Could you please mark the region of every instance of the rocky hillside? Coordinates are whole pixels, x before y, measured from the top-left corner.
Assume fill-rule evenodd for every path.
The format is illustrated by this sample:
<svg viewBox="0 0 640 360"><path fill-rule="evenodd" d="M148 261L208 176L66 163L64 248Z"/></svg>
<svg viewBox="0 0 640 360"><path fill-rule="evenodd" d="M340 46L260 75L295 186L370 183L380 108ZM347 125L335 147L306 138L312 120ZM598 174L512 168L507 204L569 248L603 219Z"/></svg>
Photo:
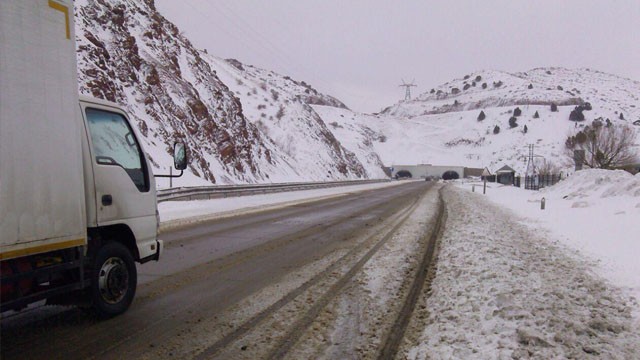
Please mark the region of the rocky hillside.
<svg viewBox="0 0 640 360"><path fill-rule="evenodd" d="M338 100L319 94L303 82L289 94L267 81L255 84L256 94L272 101L265 101L263 112L271 114L266 118L247 117L243 103L237 93L230 90L228 85L239 85L240 79L225 85L213 66L220 62L194 48L187 38L181 34L178 28L156 11L153 0L79 0L75 2L80 93L117 102L125 106L137 124L156 171L167 172L171 162L171 149L173 142L179 139L186 142L190 150L191 162L186 180L179 180L186 184L268 182L362 178L369 175L357 158L340 144L308 104L321 104L344 107ZM242 64L231 62L233 68L243 68ZM313 140L313 147L304 146L309 139ZM295 81L289 80L282 87L288 87ZM279 115L280 108L285 108L284 115ZM275 129L283 129L283 133L276 133ZM287 106L295 101L295 106Z"/></svg>

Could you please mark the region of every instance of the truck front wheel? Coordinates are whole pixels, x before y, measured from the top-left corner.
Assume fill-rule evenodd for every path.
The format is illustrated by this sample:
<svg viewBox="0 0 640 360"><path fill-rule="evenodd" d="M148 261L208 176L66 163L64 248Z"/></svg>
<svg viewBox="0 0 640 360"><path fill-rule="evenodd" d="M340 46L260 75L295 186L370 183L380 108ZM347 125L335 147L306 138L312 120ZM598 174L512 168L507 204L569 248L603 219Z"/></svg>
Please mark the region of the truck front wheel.
<svg viewBox="0 0 640 360"><path fill-rule="evenodd" d="M115 316L125 312L130 305L134 297L137 283L137 274L135 264L132 256L129 250L123 244L116 242L109 242L100 248L96 255L92 275L92 279L91 289L93 308L99 317L107 318Z"/></svg>

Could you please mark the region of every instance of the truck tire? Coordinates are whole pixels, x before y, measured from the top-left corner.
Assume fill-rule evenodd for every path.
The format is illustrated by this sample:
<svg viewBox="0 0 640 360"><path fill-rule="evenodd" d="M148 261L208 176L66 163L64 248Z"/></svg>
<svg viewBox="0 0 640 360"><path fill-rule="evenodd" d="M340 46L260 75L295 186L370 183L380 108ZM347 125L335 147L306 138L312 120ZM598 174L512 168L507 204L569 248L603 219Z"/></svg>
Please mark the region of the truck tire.
<svg viewBox="0 0 640 360"><path fill-rule="evenodd" d="M105 244L97 251L93 268L91 282L91 293L93 309L98 316L102 318L109 318L124 313L130 305L134 297L137 283L137 272L133 257L130 252L123 244L113 241Z"/></svg>

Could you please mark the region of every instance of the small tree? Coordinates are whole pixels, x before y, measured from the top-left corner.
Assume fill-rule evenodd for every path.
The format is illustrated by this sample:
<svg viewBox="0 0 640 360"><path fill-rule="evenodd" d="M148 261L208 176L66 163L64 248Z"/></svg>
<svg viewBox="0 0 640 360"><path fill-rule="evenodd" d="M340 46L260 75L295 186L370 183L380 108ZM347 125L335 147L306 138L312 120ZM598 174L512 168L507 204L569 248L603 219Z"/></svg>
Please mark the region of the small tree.
<svg viewBox="0 0 640 360"><path fill-rule="evenodd" d="M591 168L596 168L609 169L639 161L634 147L637 139L637 134L635 130L628 126L605 126L603 127L588 127L572 136L568 137L566 142L567 156L572 159L574 150L584 150L585 154L584 165Z"/></svg>
<svg viewBox="0 0 640 360"><path fill-rule="evenodd" d="M551 112L557 112L558 110L558 108L556 104L555 103L551 103Z"/></svg>
<svg viewBox="0 0 640 360"><path fill-rule="evenodd" d="M622 112L620 112L619 117L620 120L624 120L624 117Z"/></svg>
<svg viewBox="0 0 640 360"><path fill-rule="evenodd" d="M513 115L516 117L521 116L522 112L520 108L518 107L516 107L513 112Z"/></svg>
<svg viewBox="0 0 640 360"><path fill-rule="evenodd" d="M497 125L496 125L493 130L493 134L499 134L500 132L500 127Z"/></svg>
<svg viewBox="0 0 640 360"><path fill-rule="evenodd" d="M485 119L486 117L485 113L482 111L481 111L477 118L478 121L481 121Z"/></svg>
<svg viewBox="0 0 640 360"><path fill-rule="evenodd" d="M510 128L513 128L518 126L517 122L517 118L514 116L512 116L509 120L509 124Z"/></svg>
<svg viewBox="0 0 640 360"><path fill-rule="evenodd" d="M486 89L487 87L487 83L486 82L482 84L482 89Z"/></svg>
<svg viewBox="0 0 640 360"><path fill-rule="evenodd" d="M533 85L531 84L529 84L528 87L528 89L533 89Z"/></svg>
<svg viewBox="0 0 640 360"><path fill-rule="evenodd" d="M576 106L571 112L569 118L569 120L574 121L584 121L585 119L585 117L583 113L584 108L580 106Z"/></svg>
<svg viewBox="0 0 640 360"><path fill-rule="evenodd" d="M523 133L527 134L526 133L528 132L528 128L526 124L523 129Z"/></svg>
<svg viewBox="0 0 640 360"><path fill-rule="evenodd" d="M533 116L533 118L537 118L535 119L539 118L539 115L538 111L536 111Z"/></svg>

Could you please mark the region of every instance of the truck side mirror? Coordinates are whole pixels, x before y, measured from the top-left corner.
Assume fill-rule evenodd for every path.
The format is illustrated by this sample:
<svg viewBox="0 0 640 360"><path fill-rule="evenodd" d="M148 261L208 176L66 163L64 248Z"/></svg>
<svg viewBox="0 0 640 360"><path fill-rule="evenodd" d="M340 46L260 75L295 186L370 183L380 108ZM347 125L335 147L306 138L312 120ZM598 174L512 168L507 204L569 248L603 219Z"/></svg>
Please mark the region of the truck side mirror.
<svg viewBox="0 0 640 360"><path fill-rule="evenodd" d="M185 144L182 142L176 142L174 145L174 168L178 170L182 170L186 169L188 160L187 157L187 151Z"/></svg>

